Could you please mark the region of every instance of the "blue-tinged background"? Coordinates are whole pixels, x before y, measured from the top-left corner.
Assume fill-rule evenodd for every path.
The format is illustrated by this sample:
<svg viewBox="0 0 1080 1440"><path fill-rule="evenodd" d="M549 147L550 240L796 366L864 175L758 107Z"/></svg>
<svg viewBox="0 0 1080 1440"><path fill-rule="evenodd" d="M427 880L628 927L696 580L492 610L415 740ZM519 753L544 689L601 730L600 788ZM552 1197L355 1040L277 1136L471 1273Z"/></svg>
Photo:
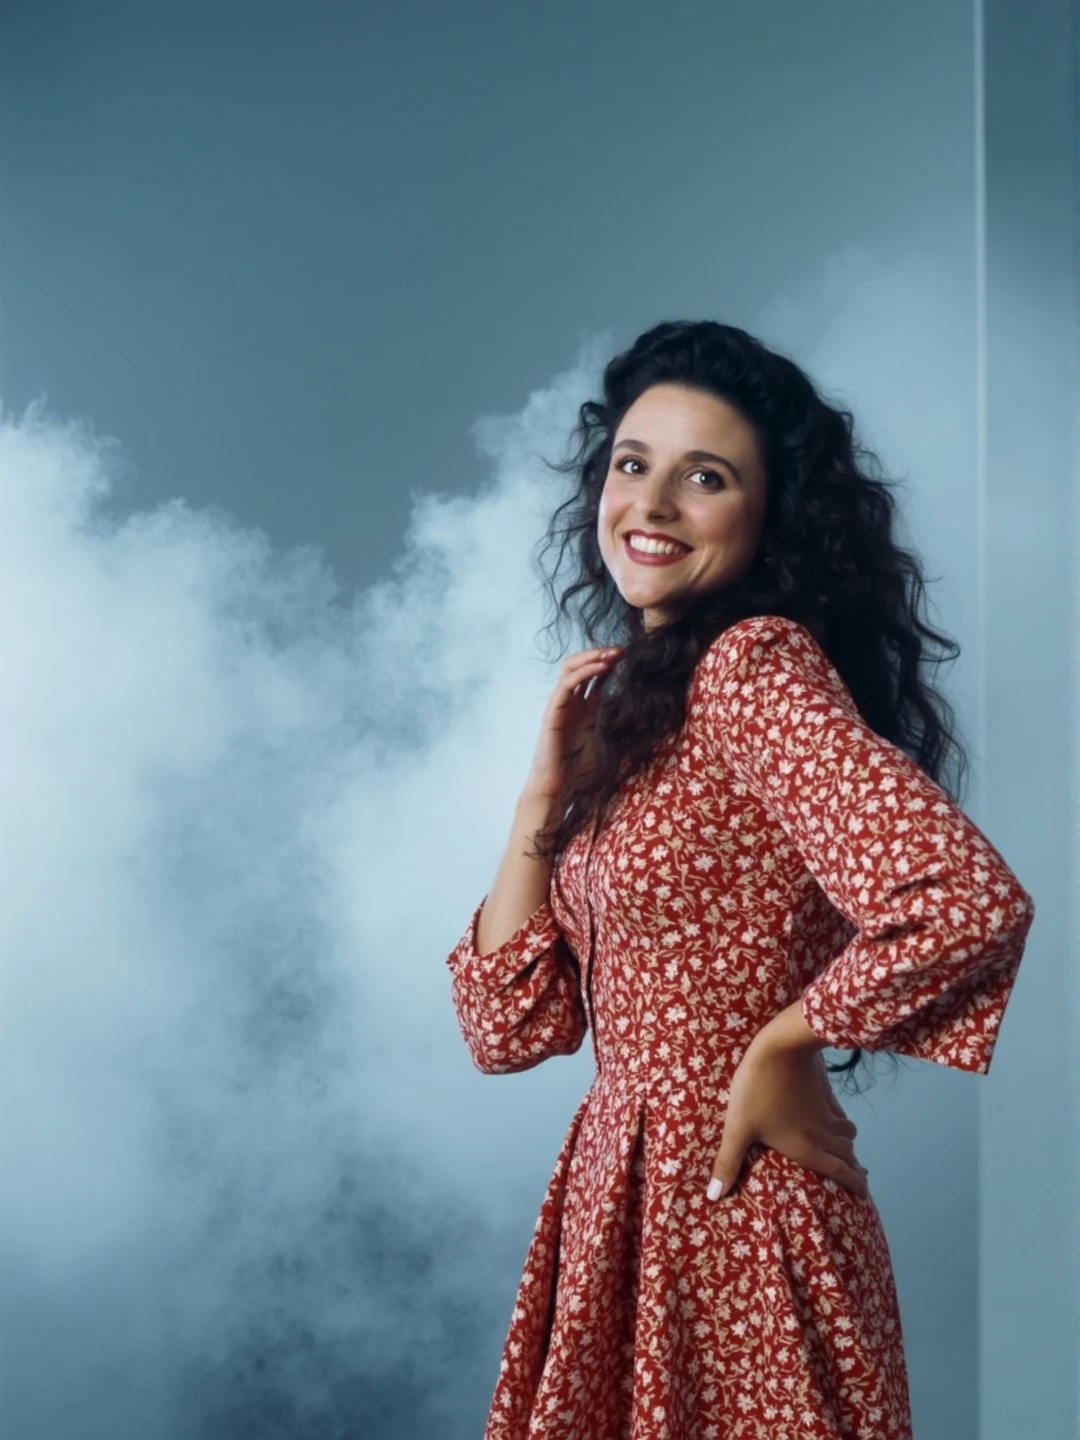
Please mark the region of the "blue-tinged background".
<svg viewBox="0 0 1080 1440"><path fill-rule="evenodd" d="M555 671L536 635L546 616L529 556L563 490L536 457L556 458L607 357L660 319L711 317L742 325L796 359L842 404L901 487L905 535L925 560L933 619L962 643L962 659L939 677L956 707L973 766L966 805L1035 897L1038 915L988 1078L906 1061L859 1097L843 1096L894 1254L919 1440L1064 1440L1075 1432L1077 1320L1076 559L1075 11L1063 0L773 0L755 6L666 0L357 4L8 0L0 12L0 1045L0 1434L13 1440L417 1440L479 1437L537 1206L568 1121L592 1074L591 1048L513 1078L478 1075L456 1029L444 959L494 875Z"/></svg>

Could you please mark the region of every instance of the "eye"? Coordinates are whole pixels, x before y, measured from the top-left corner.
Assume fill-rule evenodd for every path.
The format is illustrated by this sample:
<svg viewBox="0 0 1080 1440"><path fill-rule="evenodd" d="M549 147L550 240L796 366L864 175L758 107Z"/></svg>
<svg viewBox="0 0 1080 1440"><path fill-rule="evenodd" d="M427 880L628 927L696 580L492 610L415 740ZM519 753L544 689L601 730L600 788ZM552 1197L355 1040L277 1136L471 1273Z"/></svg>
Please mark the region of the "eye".
<svg viewBox="0 0 1080 1440"><path fill-rule="evenodd" d="M723 479L716 471L706 468L697 470L690 473L697 475L704 475L709 477L719 486L723 485Z"/></svg>
<svg viewBox="0 0 1080 1440"><path fill-rule="evenodd" d="M722 487L725 483L723 477L714 470L706 468L699 468L688 473L695 476L700 475L708 476L710 480L715 482L717 487ZM623 467L628 464L643 465L644 463L638 456L629 455L616 462L614 468L622 473L633 473L625 471ZM709 489L713 486L697 487Z"/></svg>

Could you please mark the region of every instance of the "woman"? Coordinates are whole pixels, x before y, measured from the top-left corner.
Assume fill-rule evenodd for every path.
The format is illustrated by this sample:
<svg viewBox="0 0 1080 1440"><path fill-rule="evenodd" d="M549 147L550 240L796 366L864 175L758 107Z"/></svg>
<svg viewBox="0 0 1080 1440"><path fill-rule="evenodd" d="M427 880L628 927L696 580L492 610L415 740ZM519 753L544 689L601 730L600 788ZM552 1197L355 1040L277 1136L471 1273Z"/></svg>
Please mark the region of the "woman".
<svg viewBox="0 0 1080 1440"><path fill-rule="evenodd" d="M577 1049L591 1030L597 1076L570 1124L529 1248L484 1440L910 1440L909 1393L891 1259L865 1173L853 1150L856 1129L834 1098L826 1068L850 1070L865 1048L985 1074L1034 914L1033 902L1001 857L938 782L950 709L919 678L924 636L958 651L917 617L919 565L892 537L892 501L885 484L857 468L850 415L823 402L805 374L744 332L718 323L662 323L605 368L602 399L579 409L576 492L555 513L547 538L574 542L579 567L557 607L579 606L584 635L606 643L568 657L545 714L506 853L491 889L449 958L453 1001L467 1045L478 1067L491 1074L518 1071ZM846 1066L825 1067L824 1046L855 1049Z"/></svg>

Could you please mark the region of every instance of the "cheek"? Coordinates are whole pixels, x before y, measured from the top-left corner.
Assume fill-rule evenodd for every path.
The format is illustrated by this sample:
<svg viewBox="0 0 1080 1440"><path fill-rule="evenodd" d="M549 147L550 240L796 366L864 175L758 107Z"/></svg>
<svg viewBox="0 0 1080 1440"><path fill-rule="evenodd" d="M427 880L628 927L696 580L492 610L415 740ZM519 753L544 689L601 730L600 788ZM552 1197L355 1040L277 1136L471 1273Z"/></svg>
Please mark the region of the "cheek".
<svg viewBox="0 0 1080 1440"><path fill-rule="evenodd" d="M618 507L610 490L606 490L601 493L598 507L597 518L597 530L602 541L609 535L617 516Z"/></svg>
<svg viewBox="0 0 1080 1440"><path fill-rule="evenodd" d="M703 521L699 532L710 543L728 545L738 542L747 537L750 529L750 517L740 510L730 509L721 514L714 512Z"/></svg>

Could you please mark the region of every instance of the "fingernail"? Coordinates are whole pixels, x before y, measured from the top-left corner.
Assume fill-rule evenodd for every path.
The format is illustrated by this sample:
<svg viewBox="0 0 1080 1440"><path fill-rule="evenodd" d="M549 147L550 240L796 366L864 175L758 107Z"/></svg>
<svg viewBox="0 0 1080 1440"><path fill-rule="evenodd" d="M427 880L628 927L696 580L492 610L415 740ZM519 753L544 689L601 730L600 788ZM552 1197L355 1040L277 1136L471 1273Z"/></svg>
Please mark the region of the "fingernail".
<svg viewBox="0 0 1080 1440"><path fill-rule="evenodd" d="M714 1201L720 1198L723 1192L723 1182L715 1177L711 1179L707 1188L707 1197L710 1201Z"/></svg>

